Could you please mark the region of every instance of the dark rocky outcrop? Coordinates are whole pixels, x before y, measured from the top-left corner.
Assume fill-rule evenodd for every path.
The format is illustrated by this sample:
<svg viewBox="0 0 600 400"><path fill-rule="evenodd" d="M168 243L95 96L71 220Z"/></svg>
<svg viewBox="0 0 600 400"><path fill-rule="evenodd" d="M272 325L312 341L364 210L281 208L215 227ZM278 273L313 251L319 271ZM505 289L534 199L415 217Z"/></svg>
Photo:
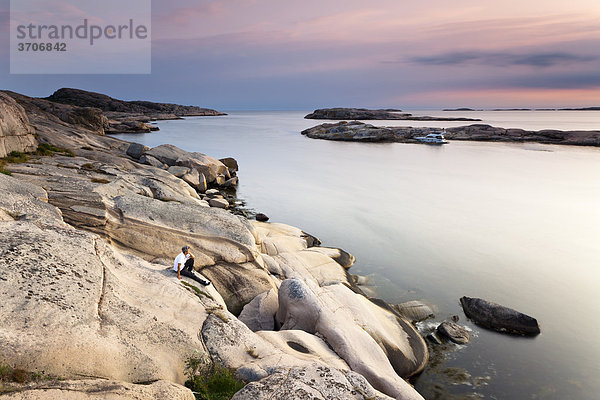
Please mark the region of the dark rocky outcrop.
<svg viewBox="0 0 600 400"><path fill-rule="evenodd" d="M83 107L92 107L97 108L105 112L114 112L132 114L139 114L154 117L162 115L171 115L176 117L189 116L205 116L226 115L215 110L193 106L184 106L175 104L163 103L156 103L145 101L126 101L115 99L109 96L98 93L78 89L66 88L61 88L45 99L53 102L73 105Z"/></svg>
<svg viewBox="0 0 600 400"><path fill-rule="evenodd" d="M373 110L362 108L329 108L325 109L317 109L312 113L305 116L305 119L317 119L340 120L403 120L426 121L480 121L480 119L444 117L416 116L409 113L400 113L401 110L389 109L383 109Z"/></svg>
<svg viewBox="0 0 600 400"><path fill-rule="evenodd" d="M467 126L445 129L444 138L451 140L457 140L503 142L515 142L519 143L532 142L551 144L593 146L600 146L600 131L567 131L551 130L529 131L521 129L506 129L483 124L475 124ZM342 141L385 142L418 143L414 138L432 133L440 133L442 129L427 127L380 127L356 121L347 122L343 121L336 123L326 123L305 130L300 133L311 138Z"/></svg>
<svg viewBox="0 0 600 400"><path fill-rule="evenodd" d="M5 94L13 98L23 107L30 119L44 120L46 122L59 122L85 129L100 135L104 135L104 129L107 124L107 120L99 109L88 107L81 107L69 105L53 103L44 99L28 97L21 94L8 91L4 91Z"/></svg>
<svg viewBox="0 0 600 400"><path fill-rule="evenodd" d="M445 139L456 140L489 141L502 142L535 142L549 144L577 145L590 146L600 146L600 131L571 131L549 130L530 131L521 129L506 129L483 124L477 124L473 125L446 129Z"/></svg>
<svg viewBox="0 0 600 400"><path fill-rule="evenodd" d="M478 298L470 298L465 296L460 299L460 301L466 316L482 326L503 332L507 332L528 335L536 335L540 333L540 329L536 319L515 310Z"/></svg>

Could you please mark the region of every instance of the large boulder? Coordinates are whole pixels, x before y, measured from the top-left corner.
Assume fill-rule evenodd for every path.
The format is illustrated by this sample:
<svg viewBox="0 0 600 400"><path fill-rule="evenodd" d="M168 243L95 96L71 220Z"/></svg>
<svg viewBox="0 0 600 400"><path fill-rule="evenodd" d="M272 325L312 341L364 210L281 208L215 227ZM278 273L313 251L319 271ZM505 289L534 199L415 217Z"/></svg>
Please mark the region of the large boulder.
<svg viewBox="0 0 600 400"><path fill-rule="evenodd" d="M271 331L280 328L275 326L275 316L279 307L278 302L278 296L276 290L271 289L256 296L252 301L245 305L238 319L243 322L253 331Z"/></svg>
<svg viewBox="0 0 600 400"><path fill-rule="evenodd" d="M282 330L297 329L321 335L338 355L348 363L352 370L361 374L377 389L393 397L400 398L421 398L401 377L408 377L423 370L428 357L427 346L419 334L412 326L395 315L379 307L364 297L353 292L346 285L338 284L320 287L300 279L289 279L282 282L279 291L279 307L277 318Z"/></svg>
<svg viewBox="0 0 600 400"><path fill-rule="evenodd" d="M238 161L231 157L226 157L228 158L219 159L219 161L226 165L232 175L238 171L239 170Z"/></svg>
<svg viewBox="0 0 600 400"><path fill-rule="evenodd" d="M220 310L215 312L207 318L202 329L202 336L209 352L215 361L229 368L235 369L237 377L251 383L235 395L232 399L307 398L307 393L298 391L294 394L290 393L291 388L302 388L320 399L377 399L386 400L390 398L379 392L361 375L346 369L345 362L320 339L305 332L292 331L288 332L263 332L255 335L242 323L226 311ZM406 387L398 399L413 400L424 400L412 387L400 379L402 385ZM282 378L282 374L289 377L289 382ZM321 395L316 394L316 390L323 390Z"/></svg>
<svg viewBox="0 0 600 400"><path fill-rule="evenodd" d="M150 147L137 143L131 143L126 152L126 154L137 160L139 160L143 153L146 151L150 149Z"/></svg>
<svg viewBox="0 0 600 400"><path fill-rule="evenodd" d="M152 157L169 166L177 166L195 169L200 173L202 173L209 184L217 181L217 178L222 178L222 183L231 177L228 168L220 161L204 154L195 152L191 153L169 144L165 144L153 148L144 152L144 155Z"/></svg>
<svg viewBox="0 0 600 400"><path fill-rule="evenodd" d="M501 305L478 298L472 298L464 296L460 300L462 306L466 316L482 326L503 332L508 332L527 335L536 335L540 333L539 325L536 319L520 312Z"/></svg>
<svg viewBox="0 0 600 400"><path fill-rule="evenodd" d="M277 288L276 282L266 269L257 262L219 262L213 265L204 266L200 268L201 273L212 281L214 285L222 296L230 312L237 316L241 313L244 307L260 294Z"/></svg>
<svg viewBox="0 0 600 400"><path fill-rule="evenodd" d="M37 142L35 136L35 130L31 125L23 107L16 102L13 98L0 91L0 158L5 157L10 153L14 151L19 152L27 152L34 151L37 147Z"/></svg>

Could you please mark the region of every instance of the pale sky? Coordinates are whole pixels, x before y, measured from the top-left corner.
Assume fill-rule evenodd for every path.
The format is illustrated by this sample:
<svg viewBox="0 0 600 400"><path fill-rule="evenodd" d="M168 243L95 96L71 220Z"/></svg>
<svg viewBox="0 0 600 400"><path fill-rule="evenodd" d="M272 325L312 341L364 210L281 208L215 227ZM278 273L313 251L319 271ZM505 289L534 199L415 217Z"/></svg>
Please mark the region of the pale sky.
<svg viewBox="0 0 600 400"><path fill-rule="evenodd" d="M2 42L1 87L32 95L45 96L64 86L103 92L118 98L177 102L224 109L311 109L326 106L396 107L401 108L600 106L600 1L596 0L519 0L473 0L403 2L398 0L306 0L301 2L282 0L224 0L202 1L171 0L152 2L152 75L8 75L8 37ZM3 37L8 35L8 0L0 0Z"/></svg>

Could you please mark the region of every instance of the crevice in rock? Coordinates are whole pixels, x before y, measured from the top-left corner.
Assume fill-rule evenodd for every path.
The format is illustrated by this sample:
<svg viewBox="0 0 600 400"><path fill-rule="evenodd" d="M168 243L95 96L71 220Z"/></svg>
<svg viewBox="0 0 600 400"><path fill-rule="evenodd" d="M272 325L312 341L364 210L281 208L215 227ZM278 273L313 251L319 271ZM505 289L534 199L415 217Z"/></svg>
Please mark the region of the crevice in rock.
<svg viewBox="0 0 600 400"><path fill-rule="evenodd" d="M292 370L289 368L288 368L286 376L278 386L276 387L271 395L268 400L270 400L274 398L274 396L276 396L278 390L290 379L290 375Z"/></svg>
<svg viewBox="0 0 600 400"><path fill-rule="evenodd" d="M102 328L105 321L105 318L102 311L106 289L107 282L106 281L106 275L107 269L105 264L101 257L100 252L98 246L98 240L94 238L94 249L95 253L99 260L102 265L101 291L97 304L97 311L98 317L100 321L100 328Z"/></svg>

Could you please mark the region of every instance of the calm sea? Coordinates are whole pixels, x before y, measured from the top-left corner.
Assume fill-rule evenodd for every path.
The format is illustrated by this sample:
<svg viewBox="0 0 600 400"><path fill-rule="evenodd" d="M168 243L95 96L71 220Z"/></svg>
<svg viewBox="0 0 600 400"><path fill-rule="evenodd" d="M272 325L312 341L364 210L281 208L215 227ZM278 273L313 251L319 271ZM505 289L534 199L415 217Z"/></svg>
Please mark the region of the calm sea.
<svg viewBox="0 0 600 400"><path fill-rule="evenodd" d="M492 399L596 399L600 398L600 192L600 148L521 144L454 142L441 147L413 144L373 144L311 140L299 134L301 130L325 121L303 120L304 112L245 112L232 112L226 117L205 117L159 122L160 131L141 135L118 135L123 139L153 146L168 142L190 151L199 151L217 157L234 156L241 167L238 195L247 200L249 206L270 216L272 221L292 224L320 237L325 245L341 247L357 256L357 262L351 272L368 276L377 295L393 303L421 298L437 306L436 319L420 326L424 330L452 315L460 315L460 323L471 329L471 342L465 346L447 346L442 351L434 350L431 364L414 384L427 399L479 398ZM533 338L510 336L485 330L466 320L459 303L460 296L482 297L537 317L543 334ZM600 129L600 112L426 112L414 114L477 117L494 126L534 129ZM451 127L466 124L404 121L376 121L375 125L399 125Z"/></svg>

